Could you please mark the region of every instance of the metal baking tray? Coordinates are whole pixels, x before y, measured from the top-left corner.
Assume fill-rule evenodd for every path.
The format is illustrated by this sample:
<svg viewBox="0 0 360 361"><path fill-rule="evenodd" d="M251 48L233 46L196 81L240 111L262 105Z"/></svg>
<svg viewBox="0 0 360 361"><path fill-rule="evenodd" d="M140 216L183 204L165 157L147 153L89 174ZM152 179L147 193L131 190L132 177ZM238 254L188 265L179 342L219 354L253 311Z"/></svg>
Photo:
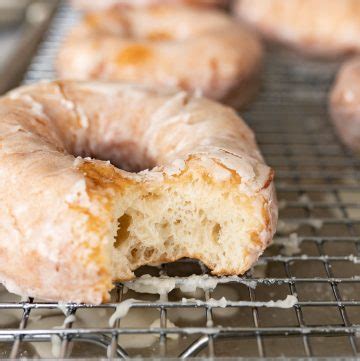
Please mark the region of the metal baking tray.
<svg viewBox="0 0 360 361"><path fill-rule="evenodd" d="M184 358L191 357L214 358L234 357L238 358L305 357L311 358L330 357L355 358L359 356L360 308L360 190L359 177L360 159L343 147L329 122L326 101L327 93L338 64L305 60L286 52L270 50L266 60L262 90L256 100L244 114L244 118L253 129L266 160L275 169L280 212L280 224L274 243L254 267L243 277L222 278L215 289L198 290L194 292L182 292L179 285L189 282L190 274L207 275L207 269L196 261L184 260L156 268L144 267L137 275L150 274L160 282L169 281L177 284L168 296L135 292L118 283L113 290L111 303L98 306L78 304L56 304L34 299L22 300L2 289L0 293L0 357L7 358L37 357L84 358ZM25 76L24 83L54 78L54 58L62 38L78 17L64 1L59 8L48 32ZM130 298L134 299L127 315L110 327L109 320L120 302ZM270 302L286 299L287 295L294 295L292 304Z"/></svg>

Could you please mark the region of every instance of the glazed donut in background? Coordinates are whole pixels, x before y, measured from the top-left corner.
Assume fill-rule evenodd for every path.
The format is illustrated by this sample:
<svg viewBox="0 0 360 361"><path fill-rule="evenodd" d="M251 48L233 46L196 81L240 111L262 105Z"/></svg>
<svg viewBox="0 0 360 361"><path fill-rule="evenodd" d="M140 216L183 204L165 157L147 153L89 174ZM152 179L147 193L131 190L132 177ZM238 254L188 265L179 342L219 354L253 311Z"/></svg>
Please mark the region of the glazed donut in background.
<svg viewBox="0 0 360 361"><path fill-rule="evenodd" d="M203 9L180 6L173 7L158 6L151 8L128 8L120 10L115 9L89 14L85 18L70 34L61 47L57 60L57 70L61 78L84 80L93 79L130 81L145 84L178 88L188 91L200 91L206 96L239 107L248 102L258 90L262 59L262 48L257 38L238 24L229 15L213 9Z"/></svg>
<svg viewBox="0 0 360 361"><path fill-rule="evenodd" d="M329 106L332 120L342 141L350 148L355 151L360 151L360 58L355 58L344 63L339 72L330 94Z"/></svg>
<svg viewBox="0 0 360 361"><path fill-rule="evenodd" d="M85 0L72 0L72 3L75 8L86 11L94 11L106 9L116 5L135 6L151 6L155 5L166 4L170 5L177 4L197 5L206 6L225 6L229 4L229 0L91 0L93 1Z"/></svg>
<svg viewBox="0 0 360 361"><path fill-rule="evenodd" d="M360 52L360 1L355 0L238 0L234 6L235 13L267 38L284 43L309 55L322 56L333 56L351 53Z"/></svg>
<svg viewBox="0 0 360 361"><path fill-rule="evenodd" d="M98 303L108 299L113 280L128 280L134 277L134 270L145 264L155 265L185 257L199 259L209 267L214 275L242 274L249 269L272 239L276 224L277 212L272 170L264 163L251 131L232 109L207 99L182 92L175 93L143 86L120 83L86 83L54 81L18 88L0 99L0 205L2 212L0 220L0 279L11 292L43 299Z"/></svg>

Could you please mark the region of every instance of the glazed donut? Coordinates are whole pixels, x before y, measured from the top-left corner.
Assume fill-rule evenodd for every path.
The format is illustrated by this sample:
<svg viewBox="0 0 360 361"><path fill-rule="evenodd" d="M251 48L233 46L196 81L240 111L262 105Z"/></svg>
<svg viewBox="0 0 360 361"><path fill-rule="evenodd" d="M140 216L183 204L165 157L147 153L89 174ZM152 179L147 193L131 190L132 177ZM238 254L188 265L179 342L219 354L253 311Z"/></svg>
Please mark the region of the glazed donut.
<svg viewBox="0 0 360 361"><path fill-rule="evenodd" d="M182 4L194 5L217 6L224 6L228 4L229 0L91 0L93 1L85 0L72 0L72 3L75 8L86 11L94 11L106 9L111 7L120 5L131 6L150 6L162 4L174 5L184 3Z"/></svg>
<svg viewBox="0 0 360 361"><path fill-rule="evenodd" d="M184 7L175 7L159 6L154 8L130 8L119 11L110 10L87 15L82 23L73 30L63 45L57 60L57 70L61 78L81 80L97 79L108 80L121 80L146 84L178 88L188 91L201 90L205 96L218 100L223 100L232 105L240 106L248 101L254 94L258 87L262 56L261 46L257 38L241 27L227 15L215 10Z"/></svg>
<svg viewBox="0 0 360 361"><path fill-rule="evenodd" d="M319 56L332 56L360 51L360 1L356 0L245 0L238 0L235 4L235 11L237 15L255 28L267 38L287 44L307 54Z"/></svg>
<svg viewBox="0 0 360 361"><path fill-rule="evenodd" d="M142 265L156 265L186 257L202 260L215 275L241 274L250 268L271 240L275 229L277 214L272 171L263 161L251 131L232 109L201 97L192 96L184 92L176 93L123 83L85 83L56 81L21 87L0 99L0 205L2 212L0 220L0 279L11 292L43 299L98 303L108 299L113 280L128 280L134 277L133 271Z"/></svg>
<svg viewBox="0 0 360 361"><path fill-rule="evenodd" d="M343 142L350 148L356 151L360 151L360 58L355 58L344 63L339 72L330 94L329 105L331 117L338 133Z"/></svg>

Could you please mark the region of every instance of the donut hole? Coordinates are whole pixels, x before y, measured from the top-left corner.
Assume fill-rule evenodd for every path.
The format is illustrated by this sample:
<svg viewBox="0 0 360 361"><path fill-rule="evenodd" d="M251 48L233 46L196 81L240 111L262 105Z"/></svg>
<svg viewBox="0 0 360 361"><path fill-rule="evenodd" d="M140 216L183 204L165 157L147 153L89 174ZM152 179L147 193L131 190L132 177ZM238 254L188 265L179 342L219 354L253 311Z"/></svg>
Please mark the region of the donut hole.
<svg viewBox="0 0 360 361"><path fill-rule="evenodd" d="M52 121L51 125L56 131L63 142L62 146L66 152L76 157L88 157L99 160L108 161L113 165L120 169L131 172L139 172L146 169L152 169L156 164L155 160L149 156L145 145L138 133L129 131L125 131L126 127L126 123L140 123L140 119L135 119L131 117L123 121L124 125L120 127L108 124L110 118L113 122L119 124L123 116L124 106L131 107L125 100L121 107L116 98L108 100L106 93L89 94L85 89L81 93L80 98L87 97L88 99L86 103L79 103L78 95L73 93L71 88L60 82L57 85L57 89L62 99L62 104L71 127L65 128L63 118L59 117L56 108L46 108L46 113ZM99 83L90 85L100 92L112 91L107 83L107 87L104 91L104 86ZM95 109L98 103L101 110ZM106 112L111 109L111 114ZM49 134L43 134L48 138Z"/></svg>
<svg viewBox="0 0 360 361"><path fill-rule="evenodd" d="M120 140L115 143L107 144L105 139L99 139L97 143L98 149L94 150L82 149L78 152L72 151L71 153L75 156L89 157L104 161L108 161L118 168L130 172L139 172L148 169L152 169L155 165L154 160L147 157L142 146L134 142L126 140Z"/></svg>

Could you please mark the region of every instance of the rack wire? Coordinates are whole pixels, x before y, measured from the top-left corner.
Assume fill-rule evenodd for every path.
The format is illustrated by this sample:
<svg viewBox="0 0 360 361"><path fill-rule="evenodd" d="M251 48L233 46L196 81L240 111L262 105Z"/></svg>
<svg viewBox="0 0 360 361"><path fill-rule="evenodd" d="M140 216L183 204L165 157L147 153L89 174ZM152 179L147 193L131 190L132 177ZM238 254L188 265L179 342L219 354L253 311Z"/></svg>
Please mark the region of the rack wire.
<svg viewBox="0 0 360 361"><path fill-rule="evenodd" d="M99 305L67 304L47 303L32 299L22 301L4 291L0 291L0 357L18 358L23 357L97 358L158 357L310 357L333 356L350 358L359 356L360 308L360 193L359 174L360 160L339 143L327 116L326 96L338 64L297 59L293 54L277 51L269 51L264 71L263 90L244 117L257 134L258 141L267 162L275 168L280 211L280 224L275 241L256 265L243 277L227 279L213 290L199 291L190 295L175 289L165 298L158 299L157 295L135 293L118 283L113 291L111 303ZM54 78L53 63L61 39L78 17L64 2L60 7L47 34L24 79L24 83ZM192 274L204 275L208 272L202 264L189 260L183 260L172 264L164 265L160 268L143 268L137 275L150 273L158 277L186 277ZM127 315L110 327L109 319L118 304L127 298L136 298ZM269 300L282 300L288 295L297 296L297 302L289 308L267 308ZM226 307L222 308L210 301L224 296L227 300ZM184 303L183 297L191 297Z"/></svg>

